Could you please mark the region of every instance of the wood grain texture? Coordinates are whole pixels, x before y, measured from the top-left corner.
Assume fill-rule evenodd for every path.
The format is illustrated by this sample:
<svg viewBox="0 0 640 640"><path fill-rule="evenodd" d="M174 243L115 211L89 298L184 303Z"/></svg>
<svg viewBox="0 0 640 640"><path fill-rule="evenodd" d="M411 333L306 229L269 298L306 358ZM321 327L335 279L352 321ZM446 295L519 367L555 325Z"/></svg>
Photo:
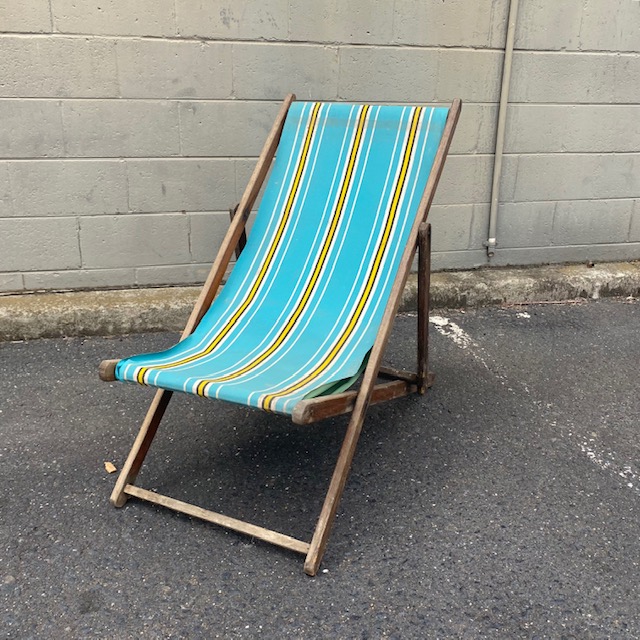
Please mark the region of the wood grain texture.
<svg viewBox="0 0 640 640"><path fill-rule="evenodd" d="M125 463L117 480L110 499L111 504L117 507L123 506L127 500L124 490L126 485L134 482L137 476L145 458L173 392L162 389L157 390Z"/></svg>
<svg viewBox="0 0 640 640"><path fill-rule="evenodd" d="M292 416L293 422L301 425L313 423L326 418L351 412L354 406L359 391L348 391L343 393L303 400L295 406ZM402 380L396 380L384 383L375 386L371 396L370 404L376 404L405 396L416 391L416 386Z"/></svg>
<svg viewBox="0 0 640 640"><path fill-rule="evenodd" d="M100 364L98 370L99 378L102 380L107 382L116 380L115 373L115 369L119 361L120 360L114 359L110 360L103 360Z"/></svg>
<svg viewBox="0 0 640 640"><path fill-rule="evenodd" d="M418 330L417 344L418 350L418 393L424 394L427 387L429 335L429 303L431 247L431 225L423 221L419 228L418 239L418 300L417 304Z"/></svg>
<svg viewBox="0 0 640 640"><path fill-rule="evenodd" d="M124 490L127 495L133 496L174 510L259 539L284 548L303 554L308 552L309 544L292 537L212 511L147 490L129 484L125 486Z"/></svg>

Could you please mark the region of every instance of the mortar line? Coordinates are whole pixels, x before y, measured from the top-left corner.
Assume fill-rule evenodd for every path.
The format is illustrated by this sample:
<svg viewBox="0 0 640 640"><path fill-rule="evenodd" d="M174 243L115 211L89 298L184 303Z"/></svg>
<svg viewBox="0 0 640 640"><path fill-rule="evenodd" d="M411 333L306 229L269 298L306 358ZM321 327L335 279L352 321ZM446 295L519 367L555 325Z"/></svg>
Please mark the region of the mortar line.
<svg viewBox="0 0 640 640"><path fill-rule="evenodd" d="M190 154L185 155L131 156L114 155L110 156L46 156L0 157L0 161L13 161L17 162L36 161L79 161L116 160L123 157L133 160L200 160L204 159L219 160L256 160L258 156L250 155L204 155ZM600 156L607 158L618 157L640 157L640 151L618 151L608 152L604 151L582 152L559 152L521 152L505 153L504 155L513 158L547 156L562 156L563 158L581 156L587 157ZM487 152L471 152L449 153L448 158L475 158L480 159L493 157L493 153ZM634 199L630 195L625 199ZM616 198L603 198L607 200Z"/></svg>
<svg viewBox="0 0 640 640"><path fill-rule="evenodd" d="M187 37L128 34L64 33L55 31L51 33L31 32L7 32L0 34L0 38L7 38L11 37L28 39L49 37L60 38L123 40L180 42L191 43L218 43L223 44L232 43L253 45L292 46L290 45L320 47L334 46L338 47L430 50L428 51L449 50L499 54L504 52L503 48L490 46L446 44L446 43L429 45L410 43L390 43L346 42L323 40L263 40L232 38L226 38L219 36L191 36ZM613 49L577 49L573 50L559 49L528 49L515 47L513 52L541 55L580 56L580 55L639 58L640 53L633 51L621 51Z"/></svg>
<svg viewBox="0 0 640 640"><path fill-rule="evenodd" d="M170 98L164 97L106 96L77 96L65 98L58 96L0 96L0 103L4 101L53 101L60 100L66 102L81 101L94 101L168 102L225 103L248 103L280 105L282 101L273 99L228 97L224 98L215 97L209 98L183 96ZM581 102L566 102L512 101L509 106L526 107L599 108L633 107L640 110L640 105L636 102L599 103ZM489 107L497 107L497 101L468 100L464 102L465 110L472 106ZM415 104L417 101L376 100L376 104L391 105ZM424 101L424 104L431 106L450 106L450 101L436 100ZM355 102L366 102L357 99Z"/></svg>
<svg viewBox="0 0 640 640"><path fill-rule="evenodd" d="M378 43L356 42L344 42L324 40L263 40L232 38L226 38L219 36L187 36L189 37L119 34L71 33L52 33L9 32L0 34L0 39L11 37L22 39L45 38L59 38L83 40L89 39L110 40L159 41L198 44L238 44L258 46L282 46L317 47L321 48L330 47L371 48L421 50L438 51L442 49L485 53L501 53L501 49L492 47L451 45L447 44L429 45L406 43Z"/></svg>

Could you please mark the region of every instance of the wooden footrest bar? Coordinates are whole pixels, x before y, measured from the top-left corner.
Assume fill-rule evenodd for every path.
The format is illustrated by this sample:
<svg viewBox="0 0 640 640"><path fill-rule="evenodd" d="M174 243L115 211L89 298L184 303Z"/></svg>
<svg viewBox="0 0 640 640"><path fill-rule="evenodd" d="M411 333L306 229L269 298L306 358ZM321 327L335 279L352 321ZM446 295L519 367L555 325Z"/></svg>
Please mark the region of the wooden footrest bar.
<svg viewBox="0 0 640 640"><path fill-rule="evenodd" d="M228 528L305 555L308 553L310 545L306 543L289 536L205 509L147 490L128 484L124 487L124 492L128 495L136 497L212 523Z"/></svg>

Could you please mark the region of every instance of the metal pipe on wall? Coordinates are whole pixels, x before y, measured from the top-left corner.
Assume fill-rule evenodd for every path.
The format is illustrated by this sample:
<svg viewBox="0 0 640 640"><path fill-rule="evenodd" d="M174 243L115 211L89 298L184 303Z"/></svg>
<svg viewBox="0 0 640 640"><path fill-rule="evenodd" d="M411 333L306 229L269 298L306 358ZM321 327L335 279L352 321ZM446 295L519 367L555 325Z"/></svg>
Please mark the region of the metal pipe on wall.
<svg viewBox="0 0 640 640"><path fill-rule="evenodd" d="M490 207L488 237L485 243L489 260L493 257L497 245L496 232L497 226L504 143L511 74L514 43L519 5L519 0L510 0L503 68L498 118L494 162Z"/></svg>

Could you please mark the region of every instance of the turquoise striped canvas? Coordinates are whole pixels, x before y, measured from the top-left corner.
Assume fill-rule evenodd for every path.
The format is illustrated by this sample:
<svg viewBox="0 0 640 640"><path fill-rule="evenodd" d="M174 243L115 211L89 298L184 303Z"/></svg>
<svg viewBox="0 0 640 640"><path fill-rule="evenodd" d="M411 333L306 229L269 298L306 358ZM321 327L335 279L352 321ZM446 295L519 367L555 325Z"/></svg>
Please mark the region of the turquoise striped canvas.
<svg viewBox="0 0 640 640"><path fill-rule="evenodd" d="M290 415L296 403L305 397L344 389L360 371L375 340L396 273L444 128L449 108L294 102L289 109L276 157L248 242L221 292L194 332L169 350L119 361L115 378L239 403Z"/></svg>

